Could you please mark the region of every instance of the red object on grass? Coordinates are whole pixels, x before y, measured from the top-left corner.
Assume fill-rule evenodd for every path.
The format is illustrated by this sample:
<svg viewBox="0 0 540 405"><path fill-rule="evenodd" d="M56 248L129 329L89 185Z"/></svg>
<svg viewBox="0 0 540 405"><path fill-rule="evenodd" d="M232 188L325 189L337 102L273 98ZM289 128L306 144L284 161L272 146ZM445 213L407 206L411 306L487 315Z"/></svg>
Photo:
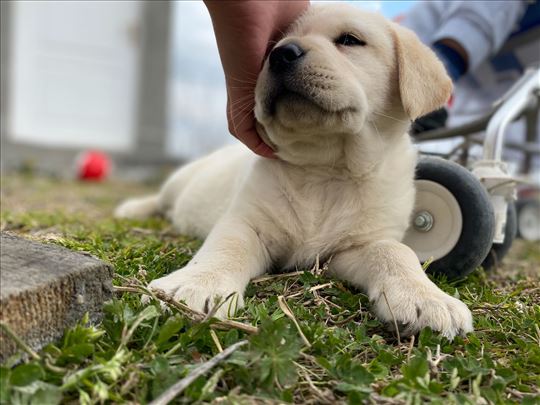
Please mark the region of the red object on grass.
<svg viewBox="0 0 540 405"><path fill-rule="evenodd" d="M106 178L110 171L111 165L110 159L105 153L97 151L88 151L82 153L77 160L77 175L80 180L100 181Z"/></svg>

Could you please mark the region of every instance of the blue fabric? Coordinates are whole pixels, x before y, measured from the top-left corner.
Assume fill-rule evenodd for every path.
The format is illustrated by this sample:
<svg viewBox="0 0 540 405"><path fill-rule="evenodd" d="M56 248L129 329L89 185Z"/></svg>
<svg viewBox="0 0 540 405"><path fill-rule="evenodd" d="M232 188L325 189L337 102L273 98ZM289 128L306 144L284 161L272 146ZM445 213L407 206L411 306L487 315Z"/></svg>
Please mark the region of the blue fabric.
<svg viewBox="0 0 540 405"><path fill-rule="evenodd" d="M466 73L467 69L466 63L464 59L457 51L450 47L440 42L434 43L432 48L443 63L445 65L447 72L453 81L454 83L462 76Z"/></svg>
<svg viewBox="0 0 540 405"><path fill-rule="evenodd" d="M514 52L511 51L495 55L490 61L490 64L496 72L503 72L511 70L519 72L520 74L524 72L524 66L522 65ZM533 3L529 4L516 30L514 30L510 37L518 36L523 33L540 25L540 1L536 1Z"/></svg>
<svg viewBox="0 0 540 405"><path fill-rule="evenodd" d="M431 45L442 39L452 39L460 43L466 52L468 59L467 72L475 72L482 65L492 57L497 54L508 38L519 26L522 21L526 24L531 24L531 17L524 18L527 10L527 15L533 11L528 0L492 1L483 1L471 0L469 1L434 1L420 2L411 11L403 23L417 33L424 42Z"/></svg>
<svg viewBox="0 0 540 405"><path fill-rule="evenodd" d="M530 29L540 25L540 1L537 0L533 3L528 5L526 9L525 13L519 23L518 29L513 32L511 36L515 36L520 34Z"/></svg>
<svg viewBox="0 0 540 405"><path fill-rule="evenodd" d="M493 69L497 72L502 72L511 70L515 70L521 74L524 72L524 68L516 56L513 52L508 52L499 54L492 58L490 62Z"/></svg>

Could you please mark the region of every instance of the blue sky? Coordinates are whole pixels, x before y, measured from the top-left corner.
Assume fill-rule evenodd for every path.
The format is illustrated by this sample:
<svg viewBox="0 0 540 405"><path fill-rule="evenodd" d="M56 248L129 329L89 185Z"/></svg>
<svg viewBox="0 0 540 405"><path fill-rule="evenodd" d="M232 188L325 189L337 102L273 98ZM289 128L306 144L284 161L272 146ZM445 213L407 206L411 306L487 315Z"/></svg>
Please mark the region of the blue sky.
<svg viewBox="0 0 540 405"><path fill-rule="evenodd" d="M402 1L380 1L381 6L380 10L382 14L389 18L392 18L398 15L407 11L416 1L406 0Z"/></svg>
<svg viewBox="0 0 540 405"><path fill-rule="evenodd" d="M174 3L172 56L171 67L171 81L169 87L170 106L169 113L169 135L168 150L171 155L177 157L194 158L235 140L228 133L225 115L226 95L224 81L210 18L202 1L181 1ZM392 18L407 11L415 2L410 0L398 1L378 1L347 1L355 6L381 12L385 17Z"/></svg>

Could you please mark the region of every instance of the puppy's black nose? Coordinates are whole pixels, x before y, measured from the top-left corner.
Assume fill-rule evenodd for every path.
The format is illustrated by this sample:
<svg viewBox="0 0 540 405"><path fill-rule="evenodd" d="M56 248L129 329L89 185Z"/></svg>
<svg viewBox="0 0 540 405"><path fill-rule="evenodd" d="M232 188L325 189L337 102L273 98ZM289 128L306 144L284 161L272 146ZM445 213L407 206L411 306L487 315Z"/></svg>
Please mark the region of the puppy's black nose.
<svg viewBox="0 0 540 405"><path fill-rule="evenodd" d="M291 68L297 64L298 60L306 53L301 47L294 43L289 43L278 47L272 50L270 54L269 59L270 70L274 73L283 73Z"/></svg>

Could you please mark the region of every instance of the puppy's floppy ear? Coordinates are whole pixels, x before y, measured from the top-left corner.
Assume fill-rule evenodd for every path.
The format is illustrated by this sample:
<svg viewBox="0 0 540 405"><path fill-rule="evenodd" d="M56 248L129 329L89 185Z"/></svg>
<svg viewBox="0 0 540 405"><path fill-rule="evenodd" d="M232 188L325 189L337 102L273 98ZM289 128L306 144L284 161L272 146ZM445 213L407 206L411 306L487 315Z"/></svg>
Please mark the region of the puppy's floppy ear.
<svg viewBox="0 0 540 405"><path fill-rule="evenodd" d="M448 101L452 91L452 82L447 74L444 66L430 49L422 43L412 31L395 23L391 23L391 28L394 39L396 54L400 95L404 110L411 120L415 119L441 107Z"/></svg>

